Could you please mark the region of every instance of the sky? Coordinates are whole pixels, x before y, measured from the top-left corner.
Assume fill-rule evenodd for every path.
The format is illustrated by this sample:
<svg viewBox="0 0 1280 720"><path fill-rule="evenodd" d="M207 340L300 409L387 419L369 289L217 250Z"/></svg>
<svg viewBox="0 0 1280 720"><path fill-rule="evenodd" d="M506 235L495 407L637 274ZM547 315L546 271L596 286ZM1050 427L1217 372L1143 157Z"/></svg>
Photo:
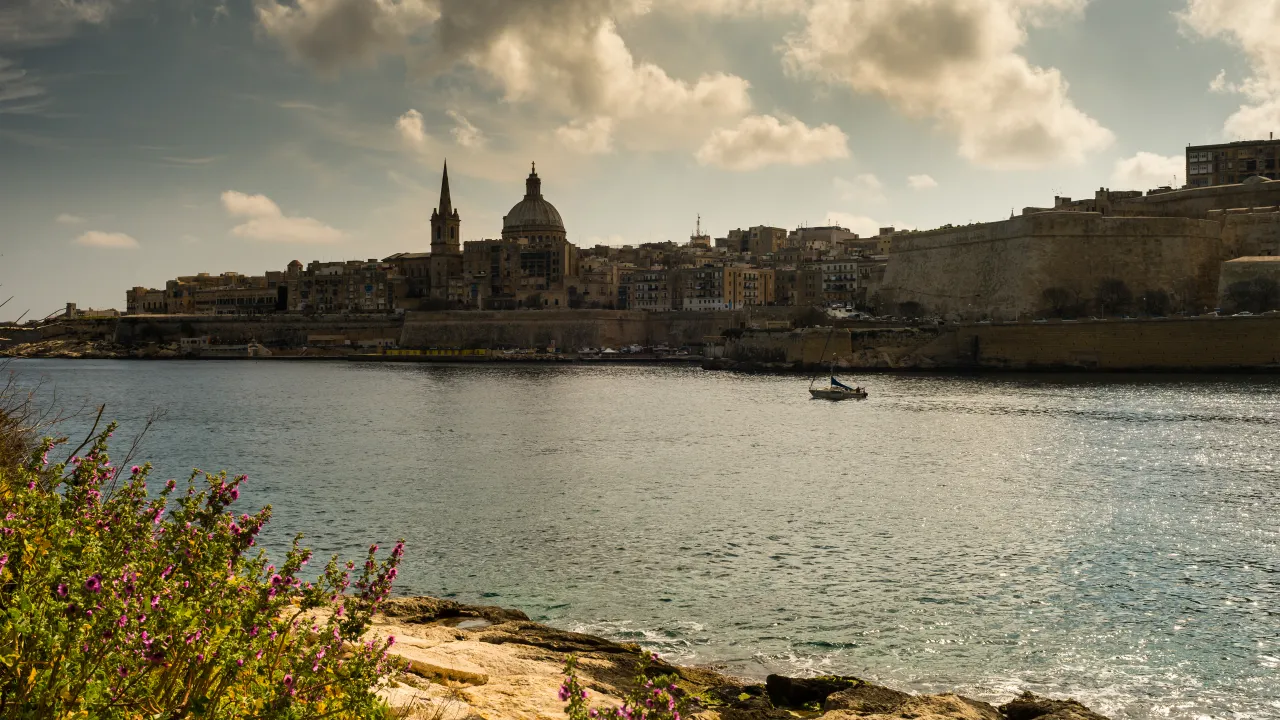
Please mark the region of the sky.
<svg viewBox="0 0 1280 720"><path fill-rule="evenodd" d="M999 220L1027 206L1051 206L1054 195L1087 196L1099 188L1142 189L1182 183L1184 146L1261 136L1280 129L1280 0L0 0L0 303L0 320L43 317L74 301L82 307L124 307L125 290L199 272L283 270L289 261L367 259L429 248L428 225L446 158L464 241L500 236L502 217L522 196L530 164L536 161L545 197L561 210L571 241L580 246L688 239L700 214L704 232L718 237L737 227L839 224L866 235L883 226L918 228Z"/></svg>

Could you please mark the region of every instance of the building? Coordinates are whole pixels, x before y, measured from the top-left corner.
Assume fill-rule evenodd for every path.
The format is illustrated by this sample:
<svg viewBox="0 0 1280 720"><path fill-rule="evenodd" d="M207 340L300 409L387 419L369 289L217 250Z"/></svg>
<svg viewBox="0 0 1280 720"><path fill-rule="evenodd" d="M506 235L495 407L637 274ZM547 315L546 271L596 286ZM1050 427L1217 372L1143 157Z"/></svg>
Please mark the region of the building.
<svg viewBox="0 0 1280 720"><path fill-rule="evenodd" d="M447 169L447 162L443 170L441 192L438 207L433 212L431 220L431 253L428 259L430 282L429 294L432 300L449 303L450 279L462 276L463 256L460 244L460 214L452 207Z"/></svg>
<svg viewBox="0 0 1280 720"><path fill-rule="evenodd" d="M673 309L673 302L669 279L669 271L662 269L648 269L643 271L639 270L632 273L631 280L626 290L627 308L633 310L658 311L668 311Z"/></svg>
<svg viewBox="0 0 1280 720"><path fill-rule="evenodd" d="M822 275L822 299L829 304L851 305L857 303L858 265L857 260L853 258L846 258L837 260L825 261L819 264Z"/></svg>
<svg viewBox="0 0 1280 720"><path fill-rule="evenodd" d="M397 297L402 296L403 279L398 273L394 264L372 259L366 261L310 262L303 271L298 260L290 264L288 274L290 304L287 309L291 312L314 313L374 313L389 312L395 309Z"/></svg>
<svg viewBox="0 0 1280 720"><path fill-rule="evenodd" d="M796 269L781 269L775 271L775 298L778 305L803 307L824 305L824 300L822 280L822 270L819 265L803 265Z"/></svg>
<svg viewBox="0 0 1280 720"><path fill-rule="evenodd" d="M785 229L765 226L750 227L747 245L744 250L757 257L771 254L781 249L786 245L788 233Z"/></svg>
<svg viewBox="0 0 1280 720"><path fill-rule="evenodd" d="M1274 180L1280 178L1277 162L1280 157L1280 141L1273 138L1267 140L1243 141L1212 145L1188 146L1186 150L1186 184L1190 187L1202 187L1240 183L1249 177L1260 176Z"/></svg>

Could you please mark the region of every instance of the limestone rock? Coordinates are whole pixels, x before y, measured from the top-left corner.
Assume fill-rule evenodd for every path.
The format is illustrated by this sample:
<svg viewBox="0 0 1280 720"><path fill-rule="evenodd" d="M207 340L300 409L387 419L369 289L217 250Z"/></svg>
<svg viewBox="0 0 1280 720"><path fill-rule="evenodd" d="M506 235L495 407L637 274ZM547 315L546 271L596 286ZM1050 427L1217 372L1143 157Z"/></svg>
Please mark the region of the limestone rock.
<svg viewBox="0 0 1280 720"><path fill-rule="evenodd" d="M822 704L824 711L846 710L866 714L892 712L913 698L910 694L865 682L829 695Z"/></svg>
<svg viewBox="0 0 1280 720"><path fill-rule="evenodd" d="M858 678L846 677L793 678L780 675L769 675L766 679L766 686L769 697L777 707L801 708L815 703L821 705L830 695L865 683Z"/></svg>
<svg viewBox="0 0 1280 720"><path fill-rule="evenodd" d="M1008 720L1107 720L1105 717L1093 712L1079 702L1072 700L1056 700L1036 695L1030 692L1025 693L998 708Z"/></svg>

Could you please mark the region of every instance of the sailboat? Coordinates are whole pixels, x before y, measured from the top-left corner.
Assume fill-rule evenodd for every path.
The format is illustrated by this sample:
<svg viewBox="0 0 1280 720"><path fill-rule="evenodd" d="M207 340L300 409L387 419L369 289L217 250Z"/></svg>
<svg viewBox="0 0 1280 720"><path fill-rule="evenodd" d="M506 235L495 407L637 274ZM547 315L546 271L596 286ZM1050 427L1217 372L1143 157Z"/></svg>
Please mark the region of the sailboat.
<svg viewBox="0 0 1280 720"><path fill-rule="evenodd" d="M830 385L823 387L815 387L818 378L816 374L811 380L809 390L812 398L836 401L851 399L866 399L868 395L867 391L860 386L856 387L851 387L838 380L835 374L836 355L833 353L830 371ZM825 355L826 344L824 344L823 352ZM831 338L829 333L828 342Z"/></svg>

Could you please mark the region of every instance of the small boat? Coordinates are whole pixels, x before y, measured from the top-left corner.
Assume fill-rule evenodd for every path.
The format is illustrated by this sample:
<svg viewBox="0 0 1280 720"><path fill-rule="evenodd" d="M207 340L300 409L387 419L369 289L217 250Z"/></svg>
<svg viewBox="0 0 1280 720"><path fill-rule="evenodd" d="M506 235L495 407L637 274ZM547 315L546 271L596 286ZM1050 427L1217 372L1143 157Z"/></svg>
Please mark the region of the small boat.
<svg viewBox="0 0 1280 720"><path fill-rule="evenodd" d="M840 382L836 377L832 376L830 380L830 386L815 388L811 382L809 392L813 398L837 401L851 399L866 399L869 395L863 387L851 387Z"/></svg>

